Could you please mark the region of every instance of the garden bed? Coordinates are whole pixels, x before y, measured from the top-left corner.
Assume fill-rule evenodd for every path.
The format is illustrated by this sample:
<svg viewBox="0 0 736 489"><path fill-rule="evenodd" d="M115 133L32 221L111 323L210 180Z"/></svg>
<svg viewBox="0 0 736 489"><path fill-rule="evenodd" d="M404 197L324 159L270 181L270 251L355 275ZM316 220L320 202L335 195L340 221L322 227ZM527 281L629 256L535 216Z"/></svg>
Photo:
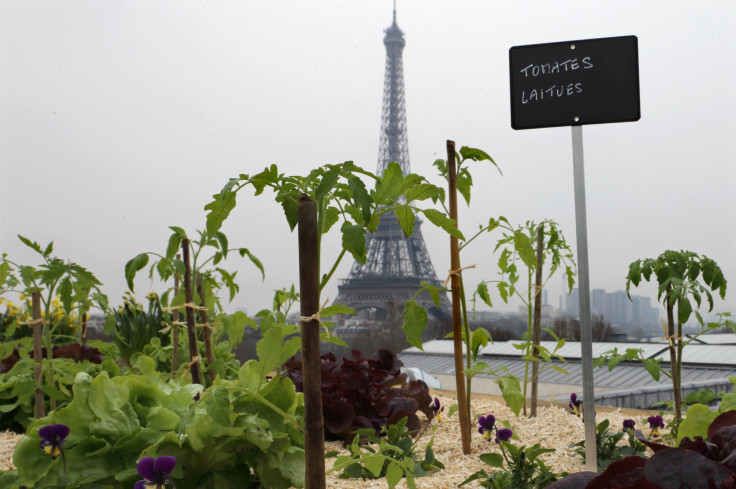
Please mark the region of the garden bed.
<svg viewBox="0 0 736 489"><path fill-rule="evenodd" d="M492 414L499 420L508 420L520 440L513 440L516 445L532 445L539 442L544 448L555 448L556 452L543 455L546 463L556 472L566 471L570 473L586 470L582 459L568 446L584 439L584 428L582 419L570 413L566 403L543 403L534 419L516 418L511 411L500 399L489 396L474 396L472 403L473 416ZM485 441L474 427L471 442L471 455L462 454L458 415L454 414L451 418L443 417L435 434L434 450L436 458L445 465L445 470L417 480L417 486L426 489L442 489L455 487L476 471L490 468L478 459L480 454L492 451L499 452L496 443ZM626 410L598 406L596 422L608 419L613 430L618 431L625 419L635 419L638 428L643 429L652 411ZM327 479L327 487L331 489L383 489L387 487L386 479L370 480L339 479L339 473L331 473ZM448 391L437 395L446 411L456 401ZM326 442L326 450L341 450L343 445L339 442ZM429 430L418 444L421 453L431 434ZM326 468L332 467L334 459L326 460ZM396 488L407 488L403 480ZM478 487L477 483L471 483L468 487Z"/></svg>
<svg viewBox="0 0 736 489"><path fill-rule="evenodd" d="M566 471L570 473L586 470L583 461L568 445L584 439L584 428L582 419L571 414L564 403L546 403L538 409L538 415L535 419L516 418L508 407L494 398L486 396L479 396L473 398L472 409L474 415L492 414L499 420L508 420L519 439L513 441L518 445L531 445L538 443L547 448L555 448L556 452L543 455L545 462L557 472ZM484 441L474 428L471 444L472 454L463 455L460 441L458 415L450 417L444 416L435 434L434 450L436 457L446 466L445 470L418 480L418 485L424 489L441 489L455 487L477 470L488 467L479 460L479 455L489 451L499 451L493 442ZM640 428L644 428L649 411L622 410L598 406L597 411L597 423L605 418L609 420L612 428L618 430L624 419L634 419ZM385 479L369 480L340 479L338 472L327 476L327 487L331 489L375 489L387 487ZM0 434L0 470L12 470L12 452L21 435L7 432ZM444 391L437 395L446 410L457 401ZM341 442L326 442L326 450L343 450ZM429 439L430 431L418 443L421 452ZM326 468L332 467L334 458L326 461ZM406 487L403 480L397 487L402 489Z"/></svg>

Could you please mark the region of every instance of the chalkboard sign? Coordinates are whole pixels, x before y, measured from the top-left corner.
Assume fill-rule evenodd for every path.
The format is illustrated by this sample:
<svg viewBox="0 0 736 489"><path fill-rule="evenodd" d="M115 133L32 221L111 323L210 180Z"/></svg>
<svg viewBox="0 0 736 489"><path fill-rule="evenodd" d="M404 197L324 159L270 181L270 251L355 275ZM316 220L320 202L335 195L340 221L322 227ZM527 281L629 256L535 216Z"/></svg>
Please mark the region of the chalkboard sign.
<svg viewBox="0 0 736 489"><path fill-rule="evenodd" d="M511 126L515 129L524 129L633 121L640 119L640 108L638 62L638 45L636 36L617 37L519 46L512 47L509 52L511 87Z"/></svg>

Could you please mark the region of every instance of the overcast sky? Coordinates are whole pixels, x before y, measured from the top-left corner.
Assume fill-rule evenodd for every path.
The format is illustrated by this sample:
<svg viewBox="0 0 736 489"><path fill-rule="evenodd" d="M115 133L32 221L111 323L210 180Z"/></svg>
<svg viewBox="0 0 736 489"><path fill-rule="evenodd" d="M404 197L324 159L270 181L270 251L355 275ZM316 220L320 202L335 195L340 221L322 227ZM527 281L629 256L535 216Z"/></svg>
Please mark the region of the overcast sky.
<svg viewBox="0 0 736 489"><path fill-rule="evenodd" d="M193 232L205 226L204 204L232 177L276 163L284 174L304 174L317 166L351 160L375 172L378 148L385 55L382 31L392 23L392 0L308 1L8 1L0 3L0 248L15 262L38 264L38 259L18 241L17 233L44 244L54 240L56 255L79 263L96 273L114 305L126 289L123 264L143 251L164 252L172 224ZM398 0L398 24L405 33L404 67L411 169L438 184L431 162L445 156L445 141L482 148L496 160L505 175L481 164L474 173L476 186L470 208L460 206L460 226L468 234L489 217L503 215L514 222L555 219L574 247L575 233L571 132L568 127L515 131L510 126L508 55L511 46L627 35L638 36L641 107L641 121L583 127L591 287L623 290L629 263L671 249L689 249L715 259L731 282L726 301L717 301L715 311L736 310L736 152L733 145L736 134L736 3L729 1L474 1ZM232 245L247 247L265 263L266 281L245 261L233 257L227 266L239 270L241 292L232 305L253 312L270 305L273 290L298 282L297 241L270 194L254 198L250 189L239 196L238 205L224 227ZM464 277L470 283L497 277L492 238L471 245L462 257L462 265L479 264ZM449 266L449 239L425 221L422 230L438 276L444 280ZM333 263L341 240L335 231L326 237L323 263ZM558 305L560 279L550 283L550 303ZM335 278L347 278L353 259L344 260ZM151 284L139 273L135 291L145 293ZM337 280L333 280L322 297L337 297ZM641 295L653 295L653 288L642 287Z"/></svg>

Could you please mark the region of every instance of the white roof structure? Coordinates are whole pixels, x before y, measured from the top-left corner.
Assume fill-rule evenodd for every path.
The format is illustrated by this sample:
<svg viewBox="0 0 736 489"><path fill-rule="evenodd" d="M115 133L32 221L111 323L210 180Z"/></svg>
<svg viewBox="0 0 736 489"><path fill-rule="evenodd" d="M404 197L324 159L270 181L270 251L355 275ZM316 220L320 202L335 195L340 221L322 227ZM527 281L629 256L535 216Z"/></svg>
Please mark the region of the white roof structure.
<svg viewBox="0 0 736 489"><path fill-rule="evenodd" d="M620 363L610 371L606 366L594 369L594 385L601 390L601 394L596 393L596 402L623 407L647 408L654 402L671 398L671 380L663 374L656 382L639 361ZM717 345L699 344L692 342L683 351L682 379L683 394L702 389L709 388L715 391L733 391L734 386L728 379L736 376L736 345ZM455 376L453 340L442 339L425 342L423 351L413 347L402 351L399 356L406 367L415 367L436 376ZM566 371L567 375L551 368L542 368L538 382L557 385L569 385L570 392L578 391L582 381L581 346L579 342L566 342L558 352L566 361L554 360L551 364ZM513 346L524 343L518 340L490 343L480 351L478 360L486 362L494 368L503 366L513 375L523 379L526 363L522 358L523 351ZM644 357L661 360L664 367L668 370L669 354L666 343L597 343L592 344L594 359L615 348L622 354L628 349L641 349ZM556 346L556 342L546 341L541 344L551 352Z"/></svg>

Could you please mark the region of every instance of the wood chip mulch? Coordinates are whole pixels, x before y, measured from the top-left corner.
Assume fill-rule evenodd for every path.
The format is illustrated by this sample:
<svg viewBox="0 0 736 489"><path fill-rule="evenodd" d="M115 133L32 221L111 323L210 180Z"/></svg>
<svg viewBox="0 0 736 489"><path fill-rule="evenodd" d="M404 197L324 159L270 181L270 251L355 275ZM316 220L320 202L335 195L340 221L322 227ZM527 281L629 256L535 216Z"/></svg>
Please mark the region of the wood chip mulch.
<svg viewBox="0 0 736 489"><path fill-rule="evenodd" d="M586 470L582 459L568 446L584 439L584 427L581 419L569 413L564 403L547 403L538 409L537 417L530 419L520 415L517 419L508 407L493 398L477 398L473 397L472 408L473 416L492 414L499 420L508 420L514 432L521 439L513 441L518 445L530 446L539 442L544 448L555 448L556 452L543 455L546 463L556 472L577 472ZM470 455L463 455L460 438L458 415L444 416L435 433L434 450L436 458L446 466L445 470L417 480L417 486L426 489L442 489L455 487L477 470L484 469L491 471L478 457L483 453L500 451L495 443L483 440L474 426ZM596 422L609 418L612 429L618 431L625 419L634 419L638 428L646 431L646 418L653 412L614 409L597 407ZM382 489L387 487L386 479L368 480L340 479L338 472L327 475L327 489ZM0 471L13 469L12 454L16 444L23 435L7 432L0 432ZM446 393L437 395L446 411L457 401ZM338 450L346 454L340 442L326 442L326 450ZM417 444L421 454L432 433L428 429L423 438ZM328 469L332 467L335 459L328 459L325 464ZM396 488L405 489L407 484L402 480ZM478 487L476 483L469 487Z"/></svg>

